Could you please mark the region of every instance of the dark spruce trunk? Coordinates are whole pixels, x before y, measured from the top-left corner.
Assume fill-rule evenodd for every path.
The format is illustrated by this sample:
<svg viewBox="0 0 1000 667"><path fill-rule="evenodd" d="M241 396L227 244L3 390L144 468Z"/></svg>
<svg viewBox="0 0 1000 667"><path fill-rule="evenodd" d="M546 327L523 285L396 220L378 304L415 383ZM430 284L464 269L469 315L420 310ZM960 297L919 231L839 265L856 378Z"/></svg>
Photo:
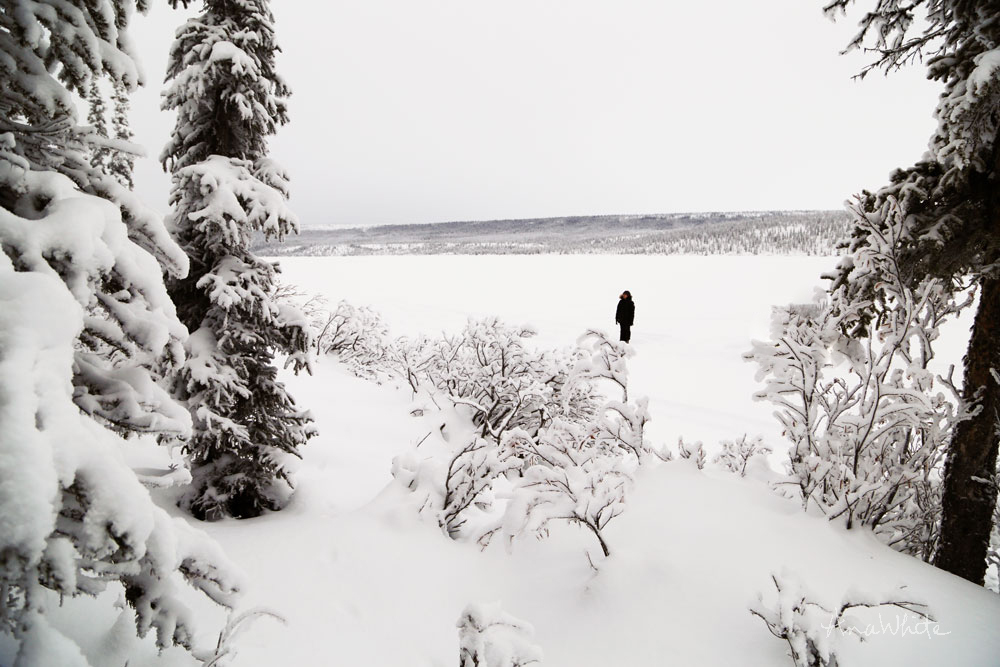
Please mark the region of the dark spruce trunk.
<svg viewBox="0 0 1000 667"><path fill-rule="evenodd" d="M1000 278L992 277L983 280L979 304L965 361L964 398L969 401L979 398L980 410L976 416L957 425L945 465L940 544L934 562L936 566L980 585L984 582L993 511L997 500L997 488L993 483L998 451L998 416L1000 412L1000 383L991 375L991 369L1000 372Z"/></svg>

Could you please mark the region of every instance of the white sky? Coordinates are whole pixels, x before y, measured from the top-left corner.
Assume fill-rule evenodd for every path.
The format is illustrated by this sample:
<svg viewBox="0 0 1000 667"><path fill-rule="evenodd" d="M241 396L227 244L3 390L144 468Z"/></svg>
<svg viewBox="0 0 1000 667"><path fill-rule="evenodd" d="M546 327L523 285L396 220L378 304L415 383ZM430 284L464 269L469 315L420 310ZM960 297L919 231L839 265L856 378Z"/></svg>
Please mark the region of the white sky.
<svg viewBox="0 0 1000 667"><path fill-rule="evenodd" d="M850 80L866 61L860 54L838 55L853 34L855 19L833 24L821 14L821 0L718 0L714 2L654 0L274 0L280 72L291 85L290 122L271 142L272 152L292 176L292 204L303 225L364 225L587 214L684 212L761 209L837 208L854 192L883 185L892 169L910 165L923 153L932 130L937 86L924 80L921 65L885 78L875 72L862 82ZM155 1L149 17L136 17L134 33L147 75L147 87L134 97L132 127L151 157L136 164L137 189L146 202L165 212L169 180L155 160L172 128L173 116L158 109L168 47L183 14Z"/></svg>

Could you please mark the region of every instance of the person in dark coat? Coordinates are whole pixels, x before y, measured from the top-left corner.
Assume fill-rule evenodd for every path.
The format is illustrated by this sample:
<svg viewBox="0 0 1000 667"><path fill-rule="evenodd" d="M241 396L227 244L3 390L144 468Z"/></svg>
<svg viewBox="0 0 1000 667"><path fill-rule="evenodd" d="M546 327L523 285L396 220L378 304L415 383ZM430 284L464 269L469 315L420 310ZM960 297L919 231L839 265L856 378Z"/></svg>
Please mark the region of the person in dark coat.
<svg viewBox="0 0 1000 667"><path fill-rule="evenodd" d="M627 289L620 296L616 311L615 321L620 327L620 340L627 343L630 341L630 329L634 322L634 318L635 306L630 293Z"/></svg>

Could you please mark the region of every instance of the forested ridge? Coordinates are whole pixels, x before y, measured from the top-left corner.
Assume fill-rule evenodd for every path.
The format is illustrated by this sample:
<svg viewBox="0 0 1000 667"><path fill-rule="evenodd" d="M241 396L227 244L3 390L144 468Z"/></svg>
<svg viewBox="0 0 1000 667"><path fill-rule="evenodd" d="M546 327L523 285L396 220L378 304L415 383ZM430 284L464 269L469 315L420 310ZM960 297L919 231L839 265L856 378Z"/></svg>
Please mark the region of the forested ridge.
<svg viewBox="0 0 1000 667"><path fill-rule="evenodd" d="M306 256L418 254L713 254L834 255L838 241L847 236L850 218L845 211L767 211L760 212L667 214L616 216L580 216L536 219L379 226L364 228L303 228L295 241L284 243L260 240L254 249L260 254Z"/></svg>

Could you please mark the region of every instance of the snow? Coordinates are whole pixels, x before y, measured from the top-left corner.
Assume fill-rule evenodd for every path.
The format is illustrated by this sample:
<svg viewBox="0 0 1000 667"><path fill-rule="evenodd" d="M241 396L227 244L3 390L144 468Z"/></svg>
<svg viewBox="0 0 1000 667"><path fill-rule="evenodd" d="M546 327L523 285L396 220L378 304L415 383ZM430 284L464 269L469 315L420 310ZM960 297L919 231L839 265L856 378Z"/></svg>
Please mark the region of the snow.
<svg viewBox="0 0 1000 667"><path fill-rule="evenodd" d="M256 166L250 161L213 155L198 163L179 170L175 175L177 192L182 191L186 185L201 194L193 200L203 207L187 214L189 219L203 226L210 224L217 225L225 241L233 245L248 245L251 232L258 229L267 237L275 236L280 239L287 233L298 229L298 222L294 213L288 208L282 189L259 179L255 174ZM276 180L281 174L271 161L265 161L263 176Z"/></svg>
<svg viewBox="0 0 1000 667"><path fill-rule="evenodd" d="M589 327L615 331L614 312L621 290L629 288L636 302L636 320L631 334L636 356L630 363L631 394L650 397L651 422L647 427L654 442L703 441L707 444L757 432L776 442L781 433L768 405L747 400L761 385L753 378L757 368L740 357L751 348L751 340L769 337L771 305L812 302L815 289L827 285L819 276L836 266L838 259L818 257L568 256L398 256L394 257L280 258L282 280L327 296L331 304L343 298L356 306L370 306L381 315L393 335L458 333L470 318L497 316L510 325L530 324L538 333L532 340L541 347L570 347ZM939 360L960 360L965 350L961 325L945 332L936 347Z"/></svg>
<svg viewBox="0 0 1000 667"><path fill-rule="evenodd" d="M519 541L508 555L498 543L481 553L474 545L449 541L436 526L416 520L411 494L389 482L388 468L374 464L419 441L426 425L409 414L407 395L351 377L328 362L319 364L316 378L293 380L292 391L316 413L322 435L306 449L293 504L283 512L254 521L251 528L235 521L209 525L209 531L248 572L250 604L263 604L280 612L289 621L286 627L264 621L242 639L237 665L285 664L454 665L459 641L454 625L466 604L500 601L505 611L535 627L532 642L543 649L547 666L690 664L768 666L783 663L783 647L747 609L759 591L770 591L770 573L787 566L829 598L838 600L848 588L890 592L905 583L933 608L945 637L875 635L861 645L849 638L846 665L993 665L1000 643L993 630L1000 615L1000 601L994 595L882 546L868 534L843 531L783 500L761 483L718 472L699 472L692 463L676 462L653 468L639 477L625 512L605 529L614 555L602 563L592 538L579 528L556 527L545 542ZM585 549L600 566L600 574L591 570ZM342 409L318 411L319 404Z"/></svg>
<svg viewBox="0 0 1000 667"><path fill-rule="evenodd" d="M489 665L495 667L519 667L542 659L542 651L527 640L534 631L531 626L505 613L497 602L489 604L470 604L463 612L458 625L461 638L460 656L461 660L461 667L477 667L481 665Z"/></svg>
<svg viewBox="0 0 1000 667"><path fill-rule="evenodd" d="M851 591L862 591L867 599L890 599L900 591L930 608L936 633L921 634L914 618L895 608L852 611L851 623L875 629L863 642L852 636L828 636L844 665L994 665L1000 650L1000 597L885 547L867 532L843 530L778 495L753 474L743 478L710 465L699 471L693 461L643 464L635 472L623 513L601 530L613 553L605 560L589 530L552 522L547 540L517 540L508 551L499 539L482 551L473 543L453 541L417 510L421 499L391 477L395 457L427 455L442 418L403 388L356 378L329 356L316 362L314 375L282 375L297 403L315 416L320 435L303 448L292 503L282 511L250 520L200 524L242 570L246 584L240 609L273 609L287 624L263 616L237 638L232 664L249 667L280 665L454 666L458 660L460 619L471 610L485 618L506 619L531 636L505 639L495 650L542 651L546 667L697 665L769 666L791 664L786 648L749 609L759 598L774 605L774 575L797 581L826 608L833 608ZM832 258L518 256L514 257L399 257L287 258L281 260L285 281L379 311L393 334L458 332L470 316L498 315L510 324L531 324L539 346L570 346L589 328L612 328L615 301L623 286L635 294L637 313L629 371L631 400L649 396L647 433L655 446L700 440L713 452L722 440L760 434L777 453L787 448L767 407L752 401L754 367L740 360L753 339L767 336L771 304L810 300L820 273L834 265ZM127 638L125 620L88 600L68 600L55 616L60 631L79 642L92 665L121 665L126 654L138 656L129 665L194 665L191 657L171 649L158 658L150 643ZM213 648L226 619L218 609L191 594L190 607L203 623L194 644ZM133 465L166 465L167 452L137 442L127 453ZM963 332L948 330L938 348L941 359L959 358ZM181 518L173 503L183 489L153 489L159 505ZM10 648L0 641L0 665Z"/></svg>
<svg viewBox="0 0 1000 667"><path fill-rule="evenodd" d="M975 59L976 66L969 78L970 88L977 93L983 88L991 84L994 78L996 72L1000 67L1000 48L980 53Z"/></svg>
<svg viewBox="0 0 1000 667"><path fill-rule="evenodd" d="M88 663L76 645L60 633L51 628L45 618L40 615L34 615L29 621L23 642L23 649L13 667L31 667L44 664L47 660L52 664L68 667L88 667Z"/></svg>
<svg viewBox="0 0 1000 667"><path fill-rule="evenodd" d="M211 52L208 58L208 64L214 64L220 61L231 61L231 74L235 76L244 74L254 77L259 76L259 69L253 59L244 51L231 42L227 41L220 41L212 44Z"/></svg>
<svg viewBox="0 0 1000 667"><path fill-rule="evenodd" d="M0 232L6 252L0 254L0 461L0 553L5 629L18 625L20 648L5 639L0 650L0 665L83 664L96 662L72 628L89 620L88 604L69 604L69 623L53 622L65 598L129 588L141 634L153 627L160 646L186 642L190 614L175 593L185 580L214 599L230 602L239 590L235 575L228 574L221 551L202 545L186 522L174 522L152 500L125 459L126 440L97 421L98 417L120 425L132 418L133 433L167 427L164 433L188 432L190 420L154 381L148 368L185 333L162 283L159 263L145 250L131 242L117 206L79 191L65 175L9 169L5 174L43 207L33 211L35 204L14 206L26 216L0 208ZM85 350L79 336L87 324L96 325L91 332L120 354L102 370L100 357ZM99 302L107 318L88 316ZM94 650L97 656L106 655L103 645ZM88 382L77 391L76 378Z"/></svg>
<svg viewBox="0 0 1000 667"><path fill-rule="evenodd" d="M973 59L974 67L967 77L951 81L942 95L935 113L940 125L930 145L932 155L949 170L971 168L987 172L985 161L989 160L993 140L996 134L997 120L990 111L996 107L1000 89L996 84L997 72L1000 68L1000 49L995 48L979 54Z"/></svg>
<svg viewBox="0 0 1000 667"><path fill-rule="evenodd" d="M0 424L0 505L5 509L0 515L0 552L19 554L34 566L40 558L56 518L52 506L58 487L51 443L38 431L37 424L43 403L54 402L61 392L69 393L68 381L61 372L72 364L70 343L79 330L80 309L56 278L43 274L14 272L10 261L5 254L0 254ZM37 377L39 386L24 387L21 378ZM38 303L49 304L50 308L37 308Z"/></svg>

